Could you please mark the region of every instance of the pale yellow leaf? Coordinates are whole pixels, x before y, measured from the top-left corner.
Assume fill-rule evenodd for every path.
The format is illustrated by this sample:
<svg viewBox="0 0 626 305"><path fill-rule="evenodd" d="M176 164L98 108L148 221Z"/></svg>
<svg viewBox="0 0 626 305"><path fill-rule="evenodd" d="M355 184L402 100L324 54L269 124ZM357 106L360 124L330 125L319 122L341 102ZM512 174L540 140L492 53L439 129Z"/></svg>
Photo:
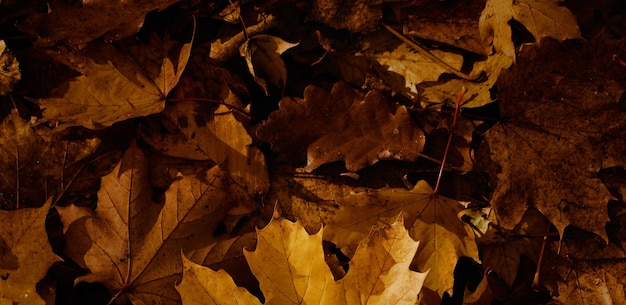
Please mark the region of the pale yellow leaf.
<svg viewBox="0 0 626 305"><path fill-rule="evenodd" d="M44 276L53 263L62 260L54 254L48 240L45 225L45 219L51 205L52 199L49 199L42 208L29 208L12 211L0 210L0 303L15 304L24 304L45 305L44 301L36 291L36 285Z"/></svg>

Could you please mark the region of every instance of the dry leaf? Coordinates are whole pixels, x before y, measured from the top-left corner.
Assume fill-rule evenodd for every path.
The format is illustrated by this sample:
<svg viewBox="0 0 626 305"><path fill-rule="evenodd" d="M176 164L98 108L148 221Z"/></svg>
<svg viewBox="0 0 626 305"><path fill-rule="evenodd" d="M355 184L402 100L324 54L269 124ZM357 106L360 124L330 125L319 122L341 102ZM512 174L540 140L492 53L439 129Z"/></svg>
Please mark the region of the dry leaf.
<svg viewBox="0 0 626 305"><path fill-rule="evenodd" d="M272 144L272 149L287 156L292 160L301 161L305 150L307 155L307 164L305 169L310 172L325 163L343 160L348 170L355 171L375 163L379 160L391 159L412 161L416 159L423 148L425 138L423 133L412 120L405 106L392 107L378 90L373 90L362 96L345 83L335 83L330 93L313 86L306 87L304 99L288 97L282 99L278 111L271 113L269 119L256 131L259 138Z"/></svg>
<svg viewBox="0 0 626 305"><path fill-rule="evenodd" d="M175 304L179 303L179 296L174 289L174 284L179 278L183 267L178 259L181 249L189 250L205 247L215 241L214 232L219 222L234 205L234 200L242 200L241 190L229 184L226 174L216 166L206 172L206 176L179 176L166 191L164 205L152 202L150 186L147 181L148 165L146 158L140 149L132 145L114 170L102 179L101 189L98 193L99 202L96 210L75 207L59 208L59 213L64 224L68 245L65 253L82 266L90 270L89 274L79 277L76 281L99 282L105 284L117 298L117 302Z"/></svg>
<svg viewBox="0 0 626 305"><path fill-rule="evenodd" d="M246 61L249 70L255 80L264 90L267 95L269 95L269 91L264 79L269 80L272 84L281 89L285 87L287 76L287 71L284 63L280 55L289 49L298 45L298 43L289 43L278 37L264 34L260 34L250 38L240 46L240 54Z"/></svg>
<svg viewBox="0 0 626 305"><path fill-rule="evenodd" d="M6 44L4 40L0 40L0 66L2 69L0 72L0 95L4 95L8 94L12 90L15 85L21 78L19 63L14 56L10 50L6 48Z"/></svg>
<svg viewBox="0 0 626 305"><path fill-rule="evenodd" d="M594 304L622 304L626 293L625 271L626 266L622 260L592 261L576 261L573 265L562 258L547 279L558 291L554 298L561 304L583 305Z"/></svg>
<svg viewBox="0 0 626 305"><path fill-rule="evenodd" d="M349 271L343 279L335 282L328 266L325 262L322 247L322 231L310 236L300 224L274 218L264 229L258 231L258 242L255 252L244 252L250 266L259 281L266 300L264 304L385 304L416 304L418 291L427 273L411 272L408 268L418 244L409 237L400 218L392 224L372 229L368 238L361 242L350 264ZM226 273L221 270L217 272L195 264L183 257L184 267L183 281L177 286L185 304L239 304L234 301L239 300L247 304L261 304L258 300L242 288L238 288Z"/></svg>
<svg viewBox="0 0 626 305"><path fill-rule="evenodd" d="M63 192L67 186L68 178L76 174L69 168L69 164L77 162L91 154L100 143L100 139L67 139L57 134L50 137L42 137L33 126L32 122L22 119L15 109L0 122L0 169L0 209L15 209L21 207L33 207L40 206L52 192ZM49 193L41 191L47 189Z"/></svg>
<svg viewBox="0 0 626 305"><path fill-rule="evenodd" d="M346 29L353 33L369 32L373 30L377 27L379 22L382 17L382 6L366 0L347 0L343 1L325 0L315 0L310 4L311 8L308 15L311 20L320 22L329 26L339 29Z"/></svg>
<svg viewBox="0 0 626 305"><path fill-rule="evenodd" d="M407 222L411 226L410 233L411 237L417 240L421 240L422 245L416 254L413 265L421 271L430 270L430 275L426 279L424 287L438 292L440 297L446 291L451 292L453 284L453 273L457 259L461 256L470 257L478 261L478 251L472 230L458 218L459 213L463 210L463 206L457 201L440 196L433 196L432 188L424 181L419 181L412 190L398 189L391 188L378 190L368 190L354 193L348 196L335 199L338 207L326 224L324 237L341 247L353 244L367 233L368 228L380 220L390 222L393 216L402 212Z"/></svg>
<svg viewBox="0 0 626 305"><path fill-rule="evenodd" d="M529 47L524 49L524 56L513 70L503 72L499 79L500 111L503 120L486 133L486 137L491 153L491 159L501 167L489 169L495 189L492 197L497 223L510 230L517 224L528 207L533 206L542 212L558 229L561 234L566 226L570 224L595 233L606 238L605 225L609 220L607 212L607 203L612 196L596 175L605 164L612 166L616 163L624 165L623 146L620 153L614 148L624 136L626 117L616 101L623 91L623 85L617 82L623 74L622 68L611 61L612 48L620 47L601 44L564 51L555 40L543 42L542 47ZM570 73L570 67L579 64L581 58L597 57L579 73ZM593 80L588 79L588 75L593 75ZM596 85L590 87L590 81Z"/></svg>
<svg viewBox="0 0 626 305"><path fill-rule="evenodd" d="M161 115L161 120L168 133L162 133L152 132L144 137L150 145L167 155L196 160L212 160L228 171L233 179L240 185L249 190L251 195L266 193L269 187L269 179L263 153L256 147L252 146L252 140L244 127L227 107L222 105L216 108L211 103L191 101L187 102L177 102L168 106Z"/></svg>
<svg viewBox="0 0 626 305"><path fill-rule="evenodd" d="M497 52L501 52L513 60L515 60L515 50L511 35L512 33L509 22L512 18L523 24L526 28L534 37L537 42L540 42L543 37L550 37L560 40L576 38L582 38L575 16L565 7L560 5L560 1L546 0L487 0L485 8L482 13L480 18L479 25L480 30L486 43L493 46Z"/></svg>
<svg viewBox="0 0 626 305"><path fill-rule="evenodd" d="M30 208L11 211L0 211L0 303L5 302L9 304L28 304L45 305L44 300L37 294L36 285L44 276L53 263L62 260L52 252L45 226L45 219L51 206L52 198L41 208Z"/></svg>
<svg viewBox="0 0 626 305"><path fill-rule="evenodd" d="M394 90L412 98L416 98L419 94L416 86L422 82L437 81L442 74L448 71L439 64L434 62L426 57L421 53L413 50L405 44L401 44L389 51L380 52L366 51L363 54L378 63L376 67L377 75L383 82ZM460 70L463 64L463 56L453 53L436 50L430 52L454 68Z"/></svg>
<svg viewBox="0 0 626 305"><path fill-rule="evenodd" d="M59 41L64 41L72 45L82 45L104 35L106 40L119 40L134 34L140 29L143 24L145 15L152 11L165 8L178 1L168 0L149 1L133 0L106 1L100 0L90 1L86 0L71 2L57 0L47 3L48 12L29 16L28 20L19 24L21 29L38 36L38 44L47 45L53 45Z"/></svg>
<svg viewBox="0 0 626 305"><path fill-rule="evenodd" d="M82 75L67 82L54 90L50 98L34 100L43 110L43 118L41 122L51 122L62 129L69 126L82 126L94 129L102 128L133 117L144 116L162 111L164 107L165 98L168 90L177 82L177 78L173 81L165 78L169 76L180 77L190 50L188 46L183 47L179 56L176 71L173 76L171 70L174 64L166 57L160 64L159 73L155 75L147 75L139 64L121 53L110 44L102 43L92 43L83 54L75 55L67 53L58 55L66 57L66 61L72 61ZM153 82L163 80L163 85Z"/></svg>
<svg viewBox="0 0 626 305"><path fill-rule="evenodd" d="M471 81L460 79L453 79L443 83L439 83L432 85L420 86L421 95L419 99L423 107L427 106L434 103L443 103L450 102L449 104L454 104L454 99L463 86L469 90L465 95L462 107L467 108L479 107L492 102L491 91L499 76L501 71L510 67L513 62L512 59L501 53L495 53L487 58L486 60L475 63L473 70L472 75L477 75L482 72L485 72L485 80L481 82Z"/></svg>

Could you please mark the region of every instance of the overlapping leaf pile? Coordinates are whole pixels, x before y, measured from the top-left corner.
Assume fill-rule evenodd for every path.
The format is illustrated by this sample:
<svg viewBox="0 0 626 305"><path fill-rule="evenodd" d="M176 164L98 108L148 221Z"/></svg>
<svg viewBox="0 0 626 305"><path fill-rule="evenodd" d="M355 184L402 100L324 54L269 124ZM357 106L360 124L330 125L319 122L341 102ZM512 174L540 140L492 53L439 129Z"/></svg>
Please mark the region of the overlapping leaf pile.
<svg viewBox="0 0 626 305"><path fill-rule="evenodd" d="M626 257L625 151L626 41L618 20L626 20L622 11L606 3L564 5L549 0L413 1L323 0L309 1L51 1L44 6L0 1L0 200L0 303L59 304L96 288L88 282L106 286L109 296L94 302L127 304L484 304L497 302L581 304L623 300L626 285L621 264L611 260ZM455 119L449 107L463 86L469 91L460 101L461 116Z"/></svg>

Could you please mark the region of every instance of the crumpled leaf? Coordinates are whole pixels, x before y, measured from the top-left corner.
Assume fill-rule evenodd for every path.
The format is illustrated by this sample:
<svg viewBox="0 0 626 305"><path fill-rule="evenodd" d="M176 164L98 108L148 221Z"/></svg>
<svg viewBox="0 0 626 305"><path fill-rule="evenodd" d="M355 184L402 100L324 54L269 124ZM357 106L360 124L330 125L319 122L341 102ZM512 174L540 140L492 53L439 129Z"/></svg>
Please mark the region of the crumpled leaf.
<svg viewBox="0 0 626 305"><path fill-rule="evenodd" d="M36 291L36 285L44 276L53 263L62 260L53 253L48 238L45 227L45 219L51 205L52 199L49 199L43 207L37 208L29 208L12 211L0 210L0 303L4 300L10 304L30 304L45 305L44 301Z"/></svg>
<svg viewBox="0 0 626 305"><path fill-rule="evenodd" d="M570 224L597 234L607 239L604 226L608 221L607 202L613 197L597 176L598 171L605 166L624 165L625 160L622 146L620 154L613 148L624 135L626 116L616 101L623 91L623 68L610 60L620 46L599 43L566 51L554 40L544 41L541 47L526 47L518 65L511 71L504 71L499 79L500 114L503 119L485 134L491 154L491 158L498 166L489 169L494 191L491 202L494 207L496 223L510 230L517 224L528 207L533 205L554 224L562 236L565 227ZM580 64L580 58L595 58L581 72L572 74L569 67ZM594 75L593 80L588 79L588 75Z"/></svg>
<svg viewBox="0 0 626 305"><path fill-rule="evenodd" d="M240 54L246 61L249 70L255 80L264 90L266 94L270 94L264 79L268 80L274 85L279 88L284 88L287 80L287 71L284 63L280 55L289 49L298 45L298 43L290 43L285 41L278 37L265 34L260 34L250 38L240 46Z"/></svg>
<svg viewBox="0 0 626 305"><path fill-rule="evenodd" d="M90 270L89 274L80 277L75 281L100 282L107 286L114 295L119 292L118 303L131 302L135 304L176 304L180 302L179 297L174 288L174 283L181 278L182 264L178 257L181 250L190 250L205 247L215 241L214 233L219 223L231 209L240 209L247 204L243 199L242 190L228 182L228 176L217 166L193 176L179 175L165 193L165 201L163 205L153 202L151 189L148 183L148 163L142 151L133 144L113 171L102 178L101 188L98 194L99 201L96 210L72 206L58 209L63 223L67 241L66 254L83 267Z"/></svg>
<svg viewBox="0 0 626 305"><path fill-rule="evenodd" d="M438 292L440 297L446 291L451 293L453 282L453 272L458 258L463 255L479 261L477 246L471 228L460 220L458 216L463 210L463 206L457 201L441 196L433 196L433 189L424 181L419 181L412 190L390 188L357 192L335 200L338 206L333 215L325 225L325 237L340 247L351 245L367 234L367 228L381 220L390 223L393 216L402 212L407 223L411 226L410 233L412 238L421 240L422 245L416 254L413 264L417 269L422 271L431 270L424 284L424 287Z"/></svg>
<svg viewBox="0 0 626 305"><path fill-rule="evenodd" d="M299 223L293 223L286 220L273 219L264 229L258 231L258 242L255 252L243 252L253 272L259 281L266 300L264 304L400 304L415 304L426 273L412 272L408 268L419 243L409 237L400 216L393 224L373 228L367 239L360 243L355 255L350 263L349 271L344 278L336 282L325 262L321 243L322 239L322 230L310 236ZM238 304L234 300L242 300L247 304L262 304L244 289L236 287L228 275L222 270L217 272L193 263L183 257L185 268L182 282L177 287L185 304Z"/></svg>
<svg viewBox="0 0 626 305"><path fill-rule="evenodd" d="M283 98L279 105L280 109L270 114L269 118L257 131L258 138L272 144L272 149L299 163L306 150L307 160L306 171L312 171L324 163L345 160L347 170L355 171L375 163L381 159L416 160L424 145L424 134L412 120L405 106L398 106L394 109L378 90L372 90L364 96L356 92L347 83L339 82L334 85L330 93L314 86L308 86L305 90L304 99L288 97Z"/></svg>
<svg viewBox="0 0 626 305"><path fill-rule="evenodd" d="M120 52L110 44L102 43L91 43L85 51L77 54L65 53L56 56L64 57L63 61L69 61L82 75L70 80L54 90L49 98L34 100L43 110L42 123L47 122L53 123L59 130L71 126L81 126L93 129L99 129L120 121L135 117L144 116L162 111L164 107L165 97L176 83L185 66L190 50L190 45L184 45L178 54L175 65L170 58L163 58L159 61L152 61L159 68L144 70L143 66Z"/></svg>
<svg viewBox="0 0 626 305"><path fill-rule="evenodd" d="M64 41L72 45L82 45L104 35L106 41L120 40L136 33L143 24L145 15L151 11L163 9L178 1L172 0L144 1L140 0L121 0L117 1L99 0L92 1L86 0L71 2L60 0L54 0L48 2L48 12L29 16L26 22L19 23L20 28L29 33L36 34L39 39L37 44L44 45L53 45L59 41Z"/></svg>
<svg viewBox="0 0 626 305"><path fill-rule="evenodd" d="M512 18L523 24L539 43L543 37L550 37L560 40L576 38L582 38L575 16L565 7L560 5L560 1L544 0L487 0L485 8L482 13L479 22L479 27L484 39L486 43L493 45L496 51L501 52L513 60L515 60L515 48L511 37L512 33L509 22Z"/></svg>
<svg viewBox="0 0 626 305"><path fill-rule="evenodd" d="M150 132L145 134L144 139L152 146L167 155L195 160L211 160L222 166L238 184L247 189L252 193L266 193L269 187L269 178L264 156L260 149L251 145L253 141L242 124L226 106L222 105L214 109L212 103L187 101L173 103L166 108L160 116L168 132L164 133Z"/></svg>
<svg viewBox="0 0 626 305"><path fill-rule="evenodd" d="M69 164L78 162L93 152L100 142L100 139L67 139L57 134L53 135L49 138L41 136L34 127L32 121L28 121L21 118L17 111L13 109L0 123L0 169L0 209L16 209L20 207L36 207L45 202L48 194L42 190L56 191L63 192L69 183L67 178L75 175L74 168L69 168Z"/></svg>
<svg viewBox="0 0 626 305"><path fill-rule="evenodd" d="M2 69L0 72L0 95L5 95L11 91L15 85L21 78L21 74L19 68L19 63L17 60L6 46L5 40L0 40L0 66Z"/></svg>

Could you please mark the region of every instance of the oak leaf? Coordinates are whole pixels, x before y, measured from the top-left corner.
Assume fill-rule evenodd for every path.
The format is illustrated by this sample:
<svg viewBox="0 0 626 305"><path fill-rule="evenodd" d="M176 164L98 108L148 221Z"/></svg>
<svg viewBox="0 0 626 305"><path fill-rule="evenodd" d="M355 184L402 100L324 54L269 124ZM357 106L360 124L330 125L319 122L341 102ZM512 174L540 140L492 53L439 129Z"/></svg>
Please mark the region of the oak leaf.
<svg viewBox="0 0 626 305"><path fill-rule="evenodd" d="M300 224L274 218L264 229L258 231L258 240L256 250L252 252L244 252L249 265L259 281L266 300L264 304L415 304L426 273L413 272L407 269L419 244L408 236L401 217L390 225L383 225L372 229L368 237L360 243L356 253L350 263L349 271L343 279L335 281L325 261L322 246L322 230L313 235L309 235ZM183 280L177 287L185 304L238 304L240 300L247 304L261 304L258 300L244 289L236 287L234 283L223 270L217 272L188 261L183 254L184 268Z"/></svg>
<svg viewBox="0 0 626 305"><path fill-rule="evenodd" d="M30 304L45 305L44 300L37 294L36 285L45 275L53 263L62 260L52 252L45 226L45 219L51 206L52 198L41 208L28 208L11 211L0 210L0 267L0 303L6 300L7 304Z"/></svg>
<svg viewBox="0 0 626 305"><path fill-rule="evenodd" d="M551 37L560 40L576 38L582 38L575 16L565 7L560 5L560 1L544 0L487 0L485 8L482 13L479 22L479 27L484 39L488 44L493 46L497 52L501 52L515 61L515 48L511 37L512 31L509 22L513 19L523 24L526 28L534 37L537 42L540 42L543 37Z"/></svg>
<svg viewBox="0 0 626 305"><path fill-rule="evenodd" d="M123 54L110 44L104 43L92 43L86 49L76 54L64 52L56 56L78 70L82 75L68 81L52 91L51 97L34 100L43 110L43 117L41 123L50 122L61 129L70 126L81 126L93 129L99 129L130 118L149 115L163 110L166 96L178 80L184 68L191 49L190 44L182 46L175 59L165 58L150 63L157 65L156 69L146 71L138 62Z"/></svg>
<svg viewBox="0 0 626 305"><path fill-rule="evenodd" d="M425 140L424 134L412 120L405 106L391 106L385 99L381 92L373 89L364 96L355 91L346 83L340 82L334 85L330 93L314 86L308 86L305 90L304 99L289 97L283 98L279 105L280 109L270 114L269 119L258 129L257 134L259 138L272 144L272 149L285 155L290 159L301 163L306 151L307 162L305 170L309 172L326 163L343 160L348 171L355 171L373 164L382 159L416 160L423 148Z"/></svg>
<svg viewBox="0 0 626 305"><path fill-rule="evenodd" d="M511 71L504 71L499 79L500 114L503 119L485 134L491 158L498 165L489 169L494 189L492 200L497 223L507 229L513 229L529 206L534 206L554 224L560 233L570 224L595 233L606 239L605 226L608 220L607 202L613 197L597 176L598 171L605 166L624 165L623 145L620 153L616 149L624 135L626 116L615 101L623 92L623 68L611 61L611 56L621 47L599 43L581 48L566 50L553 40L545 41L541 47L533 46L524 49L518 66ZM571 67L578 65L580 58L594 58L593 62L576 73L571 73ZM589 88L592 81L599 90L579 88ZM593 80L588 79L587 75L594 75Z"/></svg>
<svg viewBox="0 0 626 305"><path fill-rule="evenodd" d="M132 145L112 172L102 178L101 188L98 194L98 206L95 210L72 206L58 209L63 222L68 244L65 253L83 267L89 269L89 274L79 277L75 281L100 282L107 286L117 302L176 304L180 301L173 284L179 279L182 267L178 256L181 250L191 250L205 247L216 241L213 234L220 222L234 205L232 198L239 200L245 197L240 189L228 182L228 176L217 166L193 176L180 175L165 192L165 202L161 204L152 201L152 194L148 179L148 163L144 154L136 145Z"/></svg>

